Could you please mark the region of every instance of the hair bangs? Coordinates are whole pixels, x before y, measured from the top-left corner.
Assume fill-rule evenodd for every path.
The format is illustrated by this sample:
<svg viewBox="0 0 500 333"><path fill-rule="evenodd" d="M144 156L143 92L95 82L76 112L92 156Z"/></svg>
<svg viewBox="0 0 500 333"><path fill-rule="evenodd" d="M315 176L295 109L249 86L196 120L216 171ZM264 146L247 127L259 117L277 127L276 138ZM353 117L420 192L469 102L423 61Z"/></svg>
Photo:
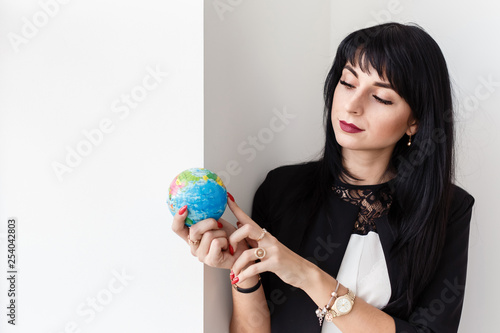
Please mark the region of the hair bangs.
<svg viewBox="0 0 500 333"><path fill-rule="evenodd" d="M408 75L408 69L412 63L408 51L404 44L405 37L402 31L398 30L397 27L381 26L377 26L368 29L355 32L348 36L340 49L341 58L355 66L358 65L363 72L369 74L372 67L375 70L380 78L389 82L393 90L397 92L401 97L407 100L410 94L408 93L411 87L408 87L412 80ZM395 49L394 45L400 45Z"/></svg>

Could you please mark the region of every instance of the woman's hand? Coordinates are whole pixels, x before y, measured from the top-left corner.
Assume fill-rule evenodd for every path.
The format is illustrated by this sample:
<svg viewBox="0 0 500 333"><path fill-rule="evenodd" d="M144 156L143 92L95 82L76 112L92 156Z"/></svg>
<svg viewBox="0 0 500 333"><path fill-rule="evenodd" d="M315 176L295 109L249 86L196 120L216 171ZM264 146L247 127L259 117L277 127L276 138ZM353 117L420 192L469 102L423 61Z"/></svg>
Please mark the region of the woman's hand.
<svg viewBox="0 0 500 333"><path fill-rule="evenodd" d="M313 264L295 253L282 244L273 236L262 228L247 215L246 215L236 203L232 201L228 201L229 207L238 220L238 229L231 234L229 238L229 243L236 251L240 251L239 247L245 239L252 248L244 251L234 263L232 270L235 276L232 281L234 283L239 283L252 276L267 271L273 272L281 278L284 282L289 284L298 288L302 288L307 278L311 268L315 267ZM260 258L260 262L256 263L254 262Z"/></svg>
<svg viewBox="0 0 500 333"><path fill-rule="evenodd" d="M245 250L246 244L238 244L238 252L235 253L232 247L228 242L228 236L232 234L236 229L233 225L221 218L218 222L212 218L200 221L188 228L184 223L187 216L187 206L180 209L175 215L173 219L172 230L189 244L192 255L198 258L199 261L213 267L230 269L232 267L236 259Z"/></svg>

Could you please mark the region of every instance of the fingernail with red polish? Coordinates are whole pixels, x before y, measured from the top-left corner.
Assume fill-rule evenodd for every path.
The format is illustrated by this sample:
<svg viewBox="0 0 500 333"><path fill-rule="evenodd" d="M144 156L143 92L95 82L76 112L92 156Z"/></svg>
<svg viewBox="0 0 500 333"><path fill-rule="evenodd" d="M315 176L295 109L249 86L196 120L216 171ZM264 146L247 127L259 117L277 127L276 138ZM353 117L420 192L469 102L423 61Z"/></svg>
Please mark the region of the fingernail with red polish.
<svg viewBox="0 0 500 333"><path fill-rule="evenodd" d="M240 280L238 279L240 278L236 277L233 279L232 280L231 284L234 284L238 282Z"/></svg>
<svg viewBox="0 0 500 333"><path fill-rule="evenodd" d="M219 228L223 228L223 224L221 222L217 221L218 226Z"/></svg>
<svg viewBox="0 0 500 333"><path fill-rule="evenodd" d="M181 215L184 214L187 209L187 205L185 205L181 208L180 208L178 212L180 216Z"/></svg>
<svg viewBox="0 0 500 333"><path fill-rule="evenodd" d="M231 255L234 255L234 250L232 246L233 245L229 245L229 251Z"/></svg>
<svg viewBox="0 0 500 333"><path fill-rule="evenodd" d="M233 271L231 269L230 275L230 279L233 280L235 276Z"/></svg>
<svg viewBox="0 0 500 333"><path fill-rule="evenodd" d="M227 193L228 197L231 201L235 202L235 200L233 196L228 192Z"/></svg>
<svg viewBox="0 0 500 333"><path fill-rule="evenodd" d="M238 221L238 222L236 223L238 227L239 229L242 225L242 223Z"/></svg>

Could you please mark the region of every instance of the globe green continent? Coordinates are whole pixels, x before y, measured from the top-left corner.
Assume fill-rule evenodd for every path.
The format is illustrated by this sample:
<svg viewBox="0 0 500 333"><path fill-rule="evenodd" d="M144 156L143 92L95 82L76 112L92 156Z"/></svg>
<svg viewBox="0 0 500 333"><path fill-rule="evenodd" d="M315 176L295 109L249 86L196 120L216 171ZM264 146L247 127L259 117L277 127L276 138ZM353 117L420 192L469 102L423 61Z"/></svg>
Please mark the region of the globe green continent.
<svg viewBox="0 0 500 333"><path fill-rule="evenodd" d="M185 223L188 227L204 219L213 218L217 220L223 215L227 204L227 191L220 177L208 170L203 168L191 168L182 172L173 179L169 188L167 203L172 214L175 215L178 210L185 205L187 205L188 214Z"/></svg>

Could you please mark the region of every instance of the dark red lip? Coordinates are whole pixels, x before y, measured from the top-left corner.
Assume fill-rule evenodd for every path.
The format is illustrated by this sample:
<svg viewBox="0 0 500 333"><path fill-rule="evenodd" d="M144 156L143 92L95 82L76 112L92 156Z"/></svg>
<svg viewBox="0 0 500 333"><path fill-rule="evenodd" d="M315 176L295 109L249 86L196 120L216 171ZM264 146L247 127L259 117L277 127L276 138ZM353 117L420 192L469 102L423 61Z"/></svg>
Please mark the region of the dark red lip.
<svg viewBox="0 0 500 333"><path fill-rule="evenodd" d="M364 131L353 124L340 120L339 123L342 130L349 133L358 133Z"/></svg>

